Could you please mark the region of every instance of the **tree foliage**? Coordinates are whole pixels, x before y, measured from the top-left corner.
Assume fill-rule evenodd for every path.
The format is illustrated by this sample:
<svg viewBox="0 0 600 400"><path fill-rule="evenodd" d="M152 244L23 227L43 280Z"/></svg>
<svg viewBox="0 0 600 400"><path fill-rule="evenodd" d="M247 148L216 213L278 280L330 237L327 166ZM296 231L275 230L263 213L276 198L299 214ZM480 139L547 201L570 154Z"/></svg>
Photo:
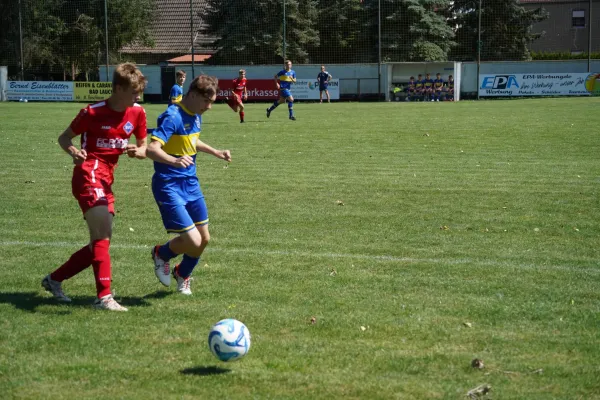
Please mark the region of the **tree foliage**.
<svg viewBox="0 0 600 400"><path fill-rule="evenodd" d="M549 14L542 8L529 10L520 5L518 0L482 1L481 20L481 61L494 61L513 60L518 61L531 59L529 44L541 36L541 33L532 33L532 25L547 18ZM452 53L453 59L470 61L477 59L478 40L479 0L455 0L452 9L454 17L453 22L457 27L456 35L458 44Z"/></svg>
<svg viewBox="0 0 600 400"><path fill-rule="evenodd" d="M283 61L283 2L279 0L207 0L207 6L199 13L205 25L200 33L216 37L214 44L215 53L210 59L212 63L229 64L260 64L279 63ZM286 0L286 52L285 57L292 59L296 62L308 62L308 48L319 42L315 27L316 14L316 0Z"/></svg>
<svg viewBox="0 0 600 400"><path fill-rule="evenodd" d="M76 74L92 72L101 63L106 51L104 0L21 0L21 20L23 44L23 68L40 72L62 71L73 78ZM108 0L108 28L109 34L108 47L110 56L113 60L118 58L118 52L124 45L135 41L148 45L152 44L148 25L152 22L154 0ZM1 2L0 45L2 49L0 59L7 65L20 64L19 35L19 0L6 0Z"/></svg>

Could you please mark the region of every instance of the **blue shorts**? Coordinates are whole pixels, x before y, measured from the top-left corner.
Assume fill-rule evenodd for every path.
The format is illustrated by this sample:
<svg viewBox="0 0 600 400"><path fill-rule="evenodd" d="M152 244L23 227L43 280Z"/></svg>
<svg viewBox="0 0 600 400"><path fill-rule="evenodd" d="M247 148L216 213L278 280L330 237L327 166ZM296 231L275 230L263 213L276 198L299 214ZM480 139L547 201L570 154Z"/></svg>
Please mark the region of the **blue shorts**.
<svg viewBox="0 0 600 400"><path fill-rule="evenodd" d="M291 91L288 89L280 89L280 94L279 94L281 98L286 98L292 96Z"/></svg>
<svg viewBox="0 0 600 400"><path fill-rule="evenodd" d="M321 83L319 86L319 90L322 91L328 90L328 84L326 83Z"/></svg>
<svg viewBox="0 0 600 400"><path fill-rule="evenodd" d="M197 177L178 178L174 179L164 180L154 175L152 181L152 190L156 201L160 211L164 226L168 233L180 233L188 231L197 226L207 225L208 221L208 212L204 197L199 184Z"/></svg>

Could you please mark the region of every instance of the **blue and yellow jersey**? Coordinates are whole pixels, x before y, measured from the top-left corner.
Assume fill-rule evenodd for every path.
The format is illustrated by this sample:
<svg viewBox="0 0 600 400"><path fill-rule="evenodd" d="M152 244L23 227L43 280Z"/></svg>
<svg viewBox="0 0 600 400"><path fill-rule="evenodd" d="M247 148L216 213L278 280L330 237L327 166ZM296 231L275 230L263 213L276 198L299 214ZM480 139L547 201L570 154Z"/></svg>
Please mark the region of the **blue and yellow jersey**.
<svg viewBox="0 0 600 400"><path fill-rule="evenodd" d="M416 87L416 82L414 81L409 81L407 85L407 90L410 91L415 91Z"/></svg>
<svg viewBox="0 0 600 400"><path fill-rule="evenodd" d="M169 104L170 105L177 103L178 103L182 100L183 92L183 87L177 84L175 84L170 91Z"/></svg>
<svg viewBox="0 0 600 400"><path fill-rule="evenodd" d="M424 84L424 80L418 80L418 78L415 82L415 88L418 90L422 89Z"/></svg>
<svg viewBox="0 0 600 400"><path fill-rule="evenodd" d="M447 87L450 89L454 89L454 80L450 81L450 79L447 84Z"/></svg>
<svg viewBox="0 0 600 400"><path fill-rule="evenodd" d="M441 79L435 79L434 82L434 88L438 90L442 88L444 85L444 80L440 78Z"/></svg>
<svg viewBox="0 0 600 400"><path fill-rule="evenodd" d="M195 160L197 152L196 148L196 144L199 138L201 130L201 117L190 111L180 104L175 104L168 107L158 118L157 127L153 132L151 136L151 140L160 142L163 146L162 149L171 156L178 157L185 155L191 156L194 160L194 164L186 168L178 168L159 162L154 161L155 176L159 177L166 180L176 178L196 176L196 169Z"/></svg>
<svg viewBox="0 0 600 400"><path fill-rule="evenodd" d="M431 79L425 79L422 81L425 88L428 89L432 88L434 83L435 82Z"/></svg>
<svg viewBox="0 0 600 400"><path fill-rule="evenodd" d="M278 78L280 83L280 88L290 90L291 88L292 83L292 79L296 79L296 75L294 70L287 71L285 70L281 70L277 75Z"/></svg>

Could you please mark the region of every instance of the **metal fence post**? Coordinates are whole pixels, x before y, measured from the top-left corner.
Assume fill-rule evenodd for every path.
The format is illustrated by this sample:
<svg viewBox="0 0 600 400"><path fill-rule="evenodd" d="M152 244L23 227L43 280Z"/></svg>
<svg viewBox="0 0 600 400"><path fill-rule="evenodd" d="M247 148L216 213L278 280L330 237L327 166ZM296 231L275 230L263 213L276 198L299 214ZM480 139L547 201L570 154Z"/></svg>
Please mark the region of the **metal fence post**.
<svg viewBox="0 0 600 400"><path fill-rule="evenodd" d="M20 48L20 52L21 76L21 80L24 81L24 64L23 43L22 22L22 13L21 0L19 0L18 6L19 8L19 26Z"/></svg>
<svg viewBox="0 0 600 400"><path fill-rule="evenodd" d="M479 94L480 82L480 75L481 53L481 46L482 48L481 39L481 30L482 8L482 0L479 0L478 24L478 30L477 53L477 100L481 99L480 98Z"/></svg>
<svg viewBox="0 0 600 400"><path fill-rule="evenodd" d="M196 78L195 77L195 70L194 49L194 34L193 13L193 0L190 0L190 16L191 36L191 55L192 61L191 59L192 69L192 79Z"/></svg>
<svg viewBox="0 0 600 400"><path fill-rule="evenodd" d="M107 4L108 0L104 1L105 23L105 49L106 55L105 53L106 75L106 79L107 83L110 79L109 78L109 54L108 33L108 9ZM75 77L72 77L73 80L75 80Z"/></svg>

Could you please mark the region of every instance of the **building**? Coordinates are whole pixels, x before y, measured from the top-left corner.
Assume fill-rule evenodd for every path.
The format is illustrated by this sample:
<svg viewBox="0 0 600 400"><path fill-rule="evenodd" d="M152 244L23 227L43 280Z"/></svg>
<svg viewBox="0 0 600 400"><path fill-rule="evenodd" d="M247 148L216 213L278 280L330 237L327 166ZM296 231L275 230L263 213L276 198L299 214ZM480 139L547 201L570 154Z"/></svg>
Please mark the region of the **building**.
<svg viewBox="0 0 600 400"><path fill-rule="evenodd" d="M120 52L124 57L132 60L139 64L177 63L184 62L191 63L192 35L194 44L194 62L202 62L207 60L213 52L209 47L215 39L205 37L199 33L203 26L202 20L199 16L199 11L206 6L206 0L161 0L156 0L155 4L156 10L155 17L150 28L151 35L154 41L154 46L150 47L133 44L123 47ZM193 23L193 35L192 32L192 21Z"/></svg>
<svg viewBox="0 0 600 400"><path fill-rule="evenodd" d="M546 20L533 25L533 33L543 33L542 37L534 41L530 46L530 50L537 52L564 52L574 54L587 53L589 42L589 30L591 26L592 40L592 52L600 52L600 0L592 0L592 11L590 20L589 0L520 0L519 2L527 9L534 9L542 7L550 14Z"/></svg>

